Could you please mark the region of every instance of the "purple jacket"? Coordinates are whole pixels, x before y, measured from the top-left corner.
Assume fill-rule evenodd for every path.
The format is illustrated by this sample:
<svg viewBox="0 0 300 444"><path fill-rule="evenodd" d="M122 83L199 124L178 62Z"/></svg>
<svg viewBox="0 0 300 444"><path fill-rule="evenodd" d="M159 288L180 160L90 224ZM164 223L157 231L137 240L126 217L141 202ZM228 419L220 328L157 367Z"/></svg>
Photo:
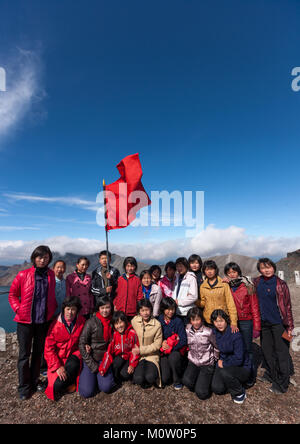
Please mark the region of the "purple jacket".
<svg viewBox="0 0 300 444"><path fill-rule="evenodd" d="M217 348L215 335L212 329L203 325L196 332L190 323L186 327L187 341L189 349L188 358L191 362L197 366L213 366L219 358L219 351Z"/></svg>

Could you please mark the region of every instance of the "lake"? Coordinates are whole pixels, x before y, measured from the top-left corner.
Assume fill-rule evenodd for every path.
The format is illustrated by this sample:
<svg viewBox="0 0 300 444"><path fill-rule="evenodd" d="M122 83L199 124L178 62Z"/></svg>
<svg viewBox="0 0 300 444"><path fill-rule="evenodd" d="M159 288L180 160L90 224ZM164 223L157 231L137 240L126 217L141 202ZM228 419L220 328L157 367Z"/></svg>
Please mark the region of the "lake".
<svg viewBox="0 0 300 444"><path fill-rule="evenodd" d="M8 293L6 294L1 294L2 292L6 291L8 292L10 287L6 287L0 286L0 328L1 326L7 332L15 332L17 324L13 320L15 316L15 315L8 302Z"/></svg>

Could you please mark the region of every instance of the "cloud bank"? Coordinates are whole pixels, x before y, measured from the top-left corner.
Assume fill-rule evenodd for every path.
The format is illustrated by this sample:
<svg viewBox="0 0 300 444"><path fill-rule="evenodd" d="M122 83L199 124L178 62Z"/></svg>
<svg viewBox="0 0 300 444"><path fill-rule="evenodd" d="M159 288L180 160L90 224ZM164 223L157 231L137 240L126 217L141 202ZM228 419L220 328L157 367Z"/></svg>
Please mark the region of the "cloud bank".
<svg viewBox="0 0 300 444"><path fill-rule="evenodd" d="M18 48L14 60L10 61L5 68L6 74L6 91L0 93L0 143L10 134L23 119L30 109L33 103L39 102L46 96L45 92L41 86L40 76L41 68L41 63L40 58L37 52L25 50Z"/></svg>
<svg viewBox="0 0 300 444"><path fill-rule="evenodd" d="M162 263L172 258L174 259L180 256L188 256L193 253L197 253L204 257L233 253L254 257L264 256L277 257L285 257L288 252L300 248L300 237L289 238L281 237L280 238L261 236L248 236L244 228L233 226L223 229L211 225L192 239L186 238L157 243L151 242L147 242L131 244L121 243L115 244L111 242L109 247L112 252L123 256L132 255L142 261L152 261ZM105 248L105 241L100 241L96 239L80 238L71 238L67 236L61 236L32 241L12 240L0 241L0 264L15 262L19 262L29 258L34 248L39 245L44 244L48 245L54 251L56 251L63 255L67 252L72 252L76 254L93 254Z"/></svg>

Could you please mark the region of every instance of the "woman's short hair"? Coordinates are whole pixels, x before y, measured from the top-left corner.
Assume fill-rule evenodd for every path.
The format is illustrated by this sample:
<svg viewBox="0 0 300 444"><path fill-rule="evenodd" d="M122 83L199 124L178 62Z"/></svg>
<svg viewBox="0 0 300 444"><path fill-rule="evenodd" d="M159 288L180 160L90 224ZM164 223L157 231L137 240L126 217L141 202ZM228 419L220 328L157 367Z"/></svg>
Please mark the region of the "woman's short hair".
<svg viewBox="0 0 300 444"><path fill-rule="evenodd" d="M162 272L161 268L157 265L152 265L149 270L149 271L152 277L153 272L156 270L158 270L160 274L161 277Z"/></svg>
<svg viewBox="0 0 300 444"><path fill-rule="evenodd" d="M144 298L144 299L139 300L137 303L137 313L139 314L140 309L143 308L149 308L152 315L153 310L153 307L149 299Z"/></svg>
<svg viewBox="0 0 300 444"><path fill-rule="evenodd" d="M202 321L204 321L203 312L203 310L199 307L195 306L188 310L187 317L189 322L197 317L200 317Z"/></svg>
<svg viewBox="0 0 300 444"><path fill-rule="evenodd" d="M72 297L68 298L67 298L62 302L62 306L61 313L64 314L64 311L66 307L76 307L77 309L77 314L78 314L82 307L82 306L81 302L79 298L75 296Z"/></svg>
<svg viewBox="0 0 300 444"><path fill-rule="evenodd" d="M126 329L128 325L128 321L127 317L123 311L117 311L113 314L111 322L113 326L119 321L122 321L126 323Z"/></svg>
<svg viewBox="0 0 300 444"><path fill-rule="evenodd" d="M48 254L49 256L49 263L51 263L52 259L52 253L49 247L44 245L39 245L41 246L36 247L34 251L32 252L31 257L31 261L33 265L35 263L35 259L40 256L42 257Z"/></svg>
<svg viewBox="0 0 300 444"><path fill-rule="evenodd" d="M259 258L257 264L257 269L260 273L260 266L261 264L273 267L275 273L276 271L276 265L271 259L267 258Z"/></svg>
<svg viewBox="0 0 300 444"><path fill-rule="evenodd" d="M216 275L219 275L219 269L215 261L211 260L208 260L203 263L202 271L205 275L205 271L207 268L211 268L215 270L216 271Z"/></svg>
<svg viewBox="0 0 300 444"><path fill-rule="evenodd" d="M176 267L175 262L171 261L170 261L168 262L167 262L164 268L165 273L167 273L168 268L170 268L174 270L175 271L176 271Z"/></svg>
<svg viewBox="0 0 300 444"><path fill-rule="evenodd" d="M176 310L177 306L175 301L173 298L169 297L165 297L164 299L163 297L160 303L160 313L163 314L165 310L172 308L174 308L176 312Z"/></svg>
<svg viewBox="0 0 300 444"><path fill-rule="evenodd" d="M108 296L105 295L98 298L96 303L95 306L95 311L97 312L99 311L99 307L109 304L110 304L112 310L112 308L113 308L111 300L109 296Z"/></svg>
<svg viewBox="0 0 300 444"><path fill-rule="evenodd" d="M223 310L219 309L215 309L211 314L211 323L214 324L214 320L215 322L217 318L220 317L224 319L229 326L231 323L229 315Z"/></svg>
<svg viewBox="0 0 300 444"><path fill-rule="evenodd" d="M139 280L142 280L144 276L148 274L150 277L151 279L151 274L149 270L143 270L140 274L139 278L141 279Z"/></svg>
<svg viewBox="0 0 300 444"><path fill-rule="evenodd" d="M80 256L77 260L76 264L78 264L82 261L86 261L88 264L88 266L90 266L90 262L88 258L85 256Z"/></svg>
<svg viewBox="0 0 300 444"><path fill-rule="evenodd" d="M189 263L188 260L184 257L180 257L176 259L175 265L177 266L178 264L182 264L188 271L189 267Z"/></svg>
<svg viewBox="0 0 300 444"><path fill-rule="evenodd" d="M192 254L189 258L188 261L190 265L193 262L197 261L199 263L200 267L201 270L202 266L202 260L200 256L196 254Z"/></svg>
<svg viewBox="0 0 300 444"><path fill-rule="evenodd" d="M56 264L60 262L64 264L64 268L66 268L66 264L64 260L60 259L59 259L55 261L52 267L53 269L56 265Z"/></svg>
<svg viewBox="0 0 300 444"><path fill-rule="evenodd" d="M133 265L135 268L136 271L137 269L137 262L135 258L133 257L126 257L123 263L123 268L126 272L126 266L129 264Z"/></svg>
<svg viewBox="0 0 300 444"><path fill-rule="evenodd" d="M231 263L226 264L224 268L224 273L226 276L230 269L231 269L236 272L237 272L239 276L242 276L242 272L240 267L237 263L233 262L229 262Z"/></svg>

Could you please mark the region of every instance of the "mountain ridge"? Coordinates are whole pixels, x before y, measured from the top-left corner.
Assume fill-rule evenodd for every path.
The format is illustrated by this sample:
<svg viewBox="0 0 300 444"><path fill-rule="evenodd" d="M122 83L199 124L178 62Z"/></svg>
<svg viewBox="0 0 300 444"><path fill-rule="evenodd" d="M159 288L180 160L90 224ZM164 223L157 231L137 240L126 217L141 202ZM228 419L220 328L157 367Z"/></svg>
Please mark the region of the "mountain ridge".
<svg viewBox="0 0 300 444"><path fill-rule="evenodd" d="M257 259L252 257L231 253L230 254L213 256L208 258L203 258L203 261L209 259L214 260L219 268L221 277L223 274L223 270L226 263L231 262L237 262L241 267L243 275L253 277L257 276L258 274L256 266L257 262ZM294 278L294 270L300 270L300 250L296 250L295 252L287 253L287 257L280 259L277 263L277 271L281 270L284 271L286 281L292 281ZM33 265L27 260L23 263L10 266L0 266L0 286L10 286L13 280L19 271L26 269ZM75 270L76 263L79 257L83 255L68 252L63 255L55 251L53 254L52 266L56 260L61 259L65 261L67 265L65 276ZM111 265L119 269L122 274L123 271L123 265L124 257L120 256L116 254L112 254ZM97 266L99 262L99 253L89 255L85 255L90 260L90 266L88 270L90 274ZM139 274L142 270L150 268L150 265L142 261L137 261L138 265L137 274ZM160 265L164 272L164 264Z"/></svg>

